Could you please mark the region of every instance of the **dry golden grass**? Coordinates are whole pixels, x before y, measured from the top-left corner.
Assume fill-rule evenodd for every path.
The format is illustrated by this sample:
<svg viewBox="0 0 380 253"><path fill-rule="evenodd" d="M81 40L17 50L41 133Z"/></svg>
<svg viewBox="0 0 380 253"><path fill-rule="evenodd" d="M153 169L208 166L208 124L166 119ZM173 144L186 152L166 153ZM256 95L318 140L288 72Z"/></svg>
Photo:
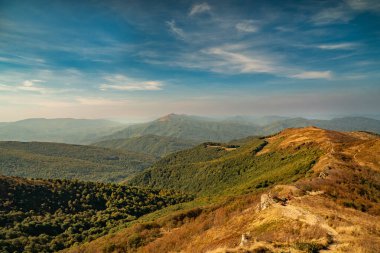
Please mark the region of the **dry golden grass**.
<svg viewBox="0 0 380 253"><path fill-rule="evenodd" d="M101 238L85 246L74 249L68 252L103 252L110 245L116 245L114 252L202 252L355 252L376 253L380 247L380 141L379 137L363 132L344 133L310 127L301 129L289 129L269 138L269 143L259 154L285 148L297 149L301 145L317 144L325 153L313 168L314 172L307 178L300 180L292 185L278 185L268 190L275 197L288 199L286 205L276 203L264 210L259 211L260 193L235 197L216 205L200 209L191 215L187 213L177 213L156 220L158 227L138 229L134 227L123 230L112 236ZM148 238L143 245L136 250L120 251L136 231L144 237ZM242 234L247 234L248 241L244 246L239 246Z"/></svg>

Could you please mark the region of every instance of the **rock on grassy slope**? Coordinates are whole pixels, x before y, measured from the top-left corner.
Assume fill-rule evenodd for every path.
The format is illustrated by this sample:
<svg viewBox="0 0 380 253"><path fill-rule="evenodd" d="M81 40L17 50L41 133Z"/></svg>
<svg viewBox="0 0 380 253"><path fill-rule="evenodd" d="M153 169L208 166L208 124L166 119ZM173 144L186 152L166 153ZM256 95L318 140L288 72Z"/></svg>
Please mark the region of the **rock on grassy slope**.
<svg viewBox="0 0 380 253"><path fill-rule="evenodd" d="M344 133L309 127L300 129L289 129L266 139L268 144L255 156L259 157L276 152L294 152L310 145L318 147L322 154L309 173L295 181L252 190L243 194L226 197L217 197L210 195L186 205L178 206L176 210L170 209L141 219L140 223L82 246L71 249L67 252L375 252L380 248L380 214L379 210L380 192L380 137L371 134L360 132Z"/></svg>

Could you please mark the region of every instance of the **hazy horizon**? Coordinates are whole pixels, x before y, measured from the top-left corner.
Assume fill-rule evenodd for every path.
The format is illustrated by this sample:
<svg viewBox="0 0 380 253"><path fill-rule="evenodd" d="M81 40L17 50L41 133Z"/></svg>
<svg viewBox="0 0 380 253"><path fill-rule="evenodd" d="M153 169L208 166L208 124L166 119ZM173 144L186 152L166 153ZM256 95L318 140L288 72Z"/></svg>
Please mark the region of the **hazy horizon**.
<svg viewBox="0 0 380 253"><path fill-rule="evenodd" d="M348 115L314 115L310 116L306 115L251 115L247 114L243 115L236 114L226 115L207 115L193 114L175 113L171 112L163 115L159 115L150 117L130 118L92 118L58 117L42 117L22 118L14 120L4 121L0 121L0 123L9 123L26 120L41 119L53 120L58 119L88 120L107 120L116 122L124 124L136 124L150 122L161 118L171 114L177 115L181 115L199 117L212 120L221 120L230 119L236 117L240 117L252 120L266 118L271 117L295 118L302 118L312 120L312 119L321 120L328 120L336 118L355 117L363 117L373 119L380 120L380 115L369 115L361 114L363 115L356 114Z"/></svg>
<svg viewBox="0 0 380 253"><path fill-rule="evenodd" d="M380 5L378 1L369 0L361 1L351 0L307 2L279 1L123 1L48 1L42 0L20 1L0 0L0 122L32 118L100 118L139 121L147 121L172 112L180 114L201 115L217 117L228 115L284 115L314 118L329 117L333 115L379 115L380 101L379 71L380 67Z"/></svg>

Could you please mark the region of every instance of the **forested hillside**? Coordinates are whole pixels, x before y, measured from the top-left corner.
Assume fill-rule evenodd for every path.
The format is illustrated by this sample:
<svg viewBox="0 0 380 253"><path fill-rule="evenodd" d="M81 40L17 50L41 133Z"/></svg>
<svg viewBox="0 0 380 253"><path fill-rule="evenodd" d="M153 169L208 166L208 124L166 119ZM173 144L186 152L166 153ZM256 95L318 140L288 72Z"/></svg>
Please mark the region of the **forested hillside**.
<svg viewBox="0 0 380 253"><path fill-rule="evenodd" d="M63 180L29 180L18 178L0 176L0 252L33 252L37 253L48 252L55 252L81 242L89 241L106 234L112 229L125 225L143 215L170 205L190 200L189 196L176 193L172 191L142 189L120 185Z"/></svg>
<svg viewBox="0 0 380 253"><path fill-rule="evenodd" d="M102 147L132 151L149 154L154 156L161 157L174 152L190 148L194 146L199 143L194 141L186 140L173 137L153 135L149 134L143 136L124 139L118 139L106 140L92 144L96 146Z"/></svg>
<svg viewBox="0 0 380 253"><path fill-rule="evenodd" d="M213 120L207 118L185 115L169 114L154 121L146 123L133 125L108 136L103 137L101 140L119 139L126 138L136 137L153 134L153 135L168 136L187 140L191 140L199 142L210 141L228 141L233 139L242 138L260 133L259 131L259 127L254 124L246 122L245 123Z"/></svg>
<svg viewBox="0 0 380 253"><path fill-rule="evenodd" d="M152 167L138 175L129 182L133 185L142 185L151 187L179 189L191 192L212 194L231 193L241 193L267 187L282 182L291 182L305 176L316 162L321 153L315 145L307 145L297 150L276 150L276 152L269 152L259 156L255 155L268 143L262 138L248 138L241 141L236 141L229 144L213 143L205 143L189 150L181 151L164 158L153 165Z"/></svg>
<svg viewBox="0 0 380 253"><path fill-rule="evenodd" d="M132 252L270 252L274 253L289 252L364 252L377 253L380 246L380 210L379 205L380 187L380 140L378 135L364 132L353 132L347 133L325 130L313 127L298 129L288 129L278 134L264 138L248 138L227 144L217 143L206 143L189 150L177 152L159 161L150 169L133 179L130 183L166 188L181 189L191 192L197 192L200 197L189 203L174 209L169 208L140 219L137 225L121 230L115 234L102 237L92 242L69 249L69 253ZM139 238L139 245L134 244L135 238Z"/></svg>
<svg viewBox="0 0 380 253"><path fill-rule="evenodd" d="M100 147L52 143L30 142L0 142L0 174L11 176L18 176L32 178L45 178L76 179L109 182L117 182L130 177L136 173L149 166L155 161L154 157L150 155L127 151L115 150Z"/></svg>

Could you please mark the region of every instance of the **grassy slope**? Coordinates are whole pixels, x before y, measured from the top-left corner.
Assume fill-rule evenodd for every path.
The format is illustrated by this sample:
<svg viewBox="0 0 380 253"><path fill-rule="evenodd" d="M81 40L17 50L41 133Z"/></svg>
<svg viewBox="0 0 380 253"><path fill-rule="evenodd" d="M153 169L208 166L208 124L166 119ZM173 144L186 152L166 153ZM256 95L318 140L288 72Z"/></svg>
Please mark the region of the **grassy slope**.
<svg viewBox="0 0 380 253"><path fill-rule="evenodd" d="M315 146L305 146L297 150L281 150L274 152L269 152L259 156L255 154L266 145L265 140L258 138L253 138L248 140L237 149L228 151L220 147L210 146L203 144L192 149L179 152L169 156L156 163L149 169L143 172L131 180L129 184L142 185L152 187L178 189L191 192L206 194L226 193L233 194L247 192L281 182L292 182L305 175L319 157L320 153Z"/></svg>
<svg viewBox="0 0 380 253"><path fill-rule="evenodd" d="M39 178L60 178L90 180L94 181L115 182L120 181L131 176L152 164L155 158L144 154L90 146L74 145L55 143L27 142L0 142L0 173L6 175Z"/></svg>
<svg viewBox="0 0 380 253"><path fill-rule="evenodd" d="M196 145L197 143L193 141L185 140L173 137L161 136L148 134L143 136L124 139L118 139L106 140L92 144L96 146L102 147L132 151L149 154L154 156L161 157L177 151L184 150L192 147Z"/></svg>
<svg viewBox="0 0 380 253"><path fill-rule="evenodd" d="M298 180L290 185L271 185L267 188L253 188L249 194L228 197L215 195L199 198L192 202L162 210L142 218L139 223L118 232L79 247L72 248L67 252L178 252L225 252L228 248L232 252L239 252L237 246L243 233L250 233L249 243L241 249L250 252L317 252L327 247L338 252L376 252L380 244L380 221L377 203L380 201L379 175L380 167L380 140L377 136L364 133L342 133L311 128L287 130L280 134L266 139L269 143L255 157L276 157L274 152L282 154L279 159L287 157L294 161L302 161L306 154L314 153L320 157L309 173L300 172L299 176L285 173L289 181ZM193 149L193 155L198 155L192 168L203 168L199 164L215 161L228 157L232 160L234 150L229 152L205 149L204 156L199 156L201 147ZM288 205L275 204L267 210L258 211L257 207L260 202L260 194L269 191L281 198L290 198ZM248 190L247 183L251 180L249 176L241 178L236 184L229 180L221 181L231 194L231 188ZM170 185L177 188L185 188L171 179L168 173ZM210 187L203 185L202 191L210 194ZM171 170L177 159L172 155L172 164L167 167ZM260 140L254 145L240 148L248 150L259 144ZM295 172L292 167L279 171L282 172ZM278 172L275 166L265 173ZM232 167L225 167L225 171L236 170ZM319 177L321 172L327 174L326 178ZM186 156L179 156L184 158L183 166L187 163ZM198 175L192 174L192 180ZM182 175L173 174L175 178Z"/></svg>

